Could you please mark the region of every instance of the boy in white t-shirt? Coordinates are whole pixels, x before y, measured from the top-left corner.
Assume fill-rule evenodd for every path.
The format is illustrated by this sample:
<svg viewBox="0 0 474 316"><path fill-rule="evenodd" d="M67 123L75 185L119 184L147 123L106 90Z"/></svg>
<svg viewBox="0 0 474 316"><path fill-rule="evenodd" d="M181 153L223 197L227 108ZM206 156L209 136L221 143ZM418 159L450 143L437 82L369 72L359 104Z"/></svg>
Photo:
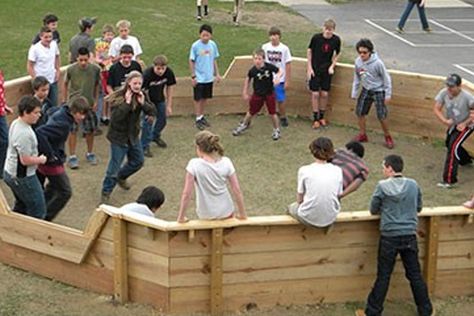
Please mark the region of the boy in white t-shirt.
<svg viewBox="0 0 474 316"><path fill-rule="evenodd" d="M281 36L281 30L276 26L270 28L268 33L271 41L261 46L265 53L265 62L272 64L280 69L282 73L279 85L275 85L275 93L280 119L280 125L283 127L288 127L288 120L286 116L286 108L285 104L286 96L286 90L288 89L291 75L291 64L292 58L290 50L286 45L280 42Z"/></svg>
<svg viewBox="0 0 474 316"><path fill-rule="evenodd" d="M121 20L117 22L116 26L119 36L116 37L111 41L109 51L109 55L115 63L120 57L120 50L123 45L127 44L132 46L134 54L133 59L140 63L141 63L139 56L143 53L140 43L137 37L129 35L131 26L131 22L127 20Z"/></svg>
<svg viewBox="0 0 474 316"><path fill-rule="evenodd" d="M328 162L334 155L334 149L331 139L324 137L319 137L310 144L309 148L315 159L314 163L300 167L298 174L297 201L289 206L288 212L304 225L319 227L325 227L329 226L335 221L340 209L340 204L338 196L343 192L343 174L341 168Z"/></svg>
<svg viewBox="0 0 474 316"><path fill-rule="evenodd" d="M155 186L146 186L143 190L135 202L126 204L120 208L121 212L128 213L126 212L133 213L154 217L154 213L156 213L165 201L165 195L160 189Z"/></svg>

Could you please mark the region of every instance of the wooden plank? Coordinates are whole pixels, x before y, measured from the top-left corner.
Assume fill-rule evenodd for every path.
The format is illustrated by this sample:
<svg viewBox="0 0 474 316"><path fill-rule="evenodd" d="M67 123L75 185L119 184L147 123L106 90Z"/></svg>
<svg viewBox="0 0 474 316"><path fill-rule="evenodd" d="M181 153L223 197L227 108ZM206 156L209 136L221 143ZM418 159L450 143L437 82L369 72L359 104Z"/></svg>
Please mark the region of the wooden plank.
<svg viewBox="0 0 474 316"><path fill-rule="evenodd" d="M0 214L4 214L6 215L10 214L11 211L7 201L2 190L0 188Z"/></svg>
<svg viewBox="0 0 474 316"><path fill-rule="evenodd" d="M426 249L424 265L424 277L427 284L428 290L432 296L435 290L438 255L439 233L439 225L440 219L437 215L429 219L428 230L426 241Z"/></svg>
<svg viewBox="0 0 474 316"><path fill-rule="evenodd" d="M439 238L440 242L448 241L467 240L474 240L474 229L469 225L464 225L464 217L460 216L443 216L441 221L439 231L440 229L440 234Z"/></svg>
<svg viewBox="0 0 474 316"><path fill-rule="evenodd" d="M435 295L438 297L467 296L471 296L474 295L474 269L454 269L450 270L438 271L437 275Z"/></svg>
<svg viewBox="0 0 474 316"><path fill-rule="evenodd" d="M113 218L114 236L114 295L115 299L122 303L126 303L129 299L128 284L128 264L127 241L127 223L119 218Z"/></svg>
<svg viewBox="0 0 474 316"><path fill-rule="evenodd" d="M444 270L448 270L457 269L461 270L474 268L474 260L473 256L474 252L474 238L469 240L462 240L443 242L439 242L438 251L437 272Z"/></svg>
<svg viewBox="0 0 474 316"><path fill-rule="evenodd" d="M210 296L211 316L218 316L223 314L223 252L223 228L217 228L212 230L211 270L210 287Z"/></svg>
<svg viewBox="0 0 474 316"><path fill-rule="evenodd" d="M107 214L97 209L91 216L85 228L84 233L84 237L89 240L86 245L85 250L82 255L80 263L82 263L88 254L93 245L100 234L107 221L110 216Z"/></svg>
<svg viewBox="0 0 474 316"><path fill-rule="evenodd" d="M153 306L161 312L165 313L169 311L169 290L167 287L156 284L143 279L139 279L129 276L129 296L131 301L144 304L149 304Z"/></svg>

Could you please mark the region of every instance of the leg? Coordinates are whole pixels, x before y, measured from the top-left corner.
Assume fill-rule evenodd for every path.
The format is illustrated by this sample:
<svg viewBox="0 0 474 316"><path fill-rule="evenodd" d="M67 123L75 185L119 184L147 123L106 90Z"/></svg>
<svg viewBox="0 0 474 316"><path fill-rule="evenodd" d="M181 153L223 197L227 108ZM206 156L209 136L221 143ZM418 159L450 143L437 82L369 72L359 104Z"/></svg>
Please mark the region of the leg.
<svg viewBox="0 0 474 316"><path fill-rule="evenodd" d="M94 137L94 133L87 133L86 132L85 137L87 148L87 153L93 153Z"/></svg>
<svg viewBox="0 0 474 316"><path fill-rule="evenodd" d="M45 190L45 197L47 191L49 199L46 200L47 210L46 220L51 221L56 217L59 212L63 209L71 197L72 195L72 190L69 178L65 172L61 174L52 176L48 176L48 183Z"/></svg>
<svg viewBox="0 0 474 316"><path fill-rule="evenodd" d="M384 120L380 120L380 122L383 132L385 136L390 136L389 130L388 128L388 124L386 119L382 119Z"/></svg>
<svg viewBox="0 0 474 316"><path fill-rule="evenodd" d="M239 25L242 17L244 2L244 0L235 0L238 2L237 7L236 21L235 22Z"/></svg>
<svg viewBox="0 0 474 316"><path fill-rule="evenodd" d="M408 18L412 10L415 3L410 1L407 1L407 4L404 11L403 11L402 15L398 24L399 29L403 29Z"/></svg>
<svg viewBox="0 0 474 316"><path fill-rule="evenodd" d="M138 171L143 166L144 160L144 154L141 145L138 141L136 144L131 144L128 146L127 157L127 161L125 165L121 167L122 168L118 171L117 178L119 180L125 180L132 175Z"/></svg>
<svg viewBox="0 0 474 316"><path fill-rule="evenodd" d="M394 267L397 254L397 244L392 240L382 236L379 242L377 265L377 278L369 295L367 300L367 304L365 312L367 316L372 315L382 315L383 310L383 306L388 289L392 272Z"/></svg>
<svg viewBox="0 0 474 316"><path fill-rule="evenodd" d="M157 115L155 124L153 130L152 139L156 139L161 138L161 133L165 127L167 123L166 108L166 104L165 102L161 102L156 105Z"/></svg>
<svg viewBox="0 0 474 316"><path fill-rule="evenodd" d="M406 236L407 239L402 246L400 253L403 264L404 265L406 278L410 281L410 285L415 302L418 310L418 314L424 316L430 316L433 310L431 302L429 298L427 287L425 282L422 277L420 265L418 259L418 247L416 235L411 236Z"/></svg>
<svg viewBox="0 0 474 316"><path fill-rule="evenodd" d="M140 142L144 151L149 149L149 146L152 140L152 133L153 123L148 122L148 118L147 116L142 114L142 126Z"/></svg>
<svg viewBox="0 0 474 316"><path fill-rule="evenodd" d="M69 135L68 140L69 154L70 156L74 156L76 155L75 150L76 152L77 140L77 131L72 131Z"/></svg>
<svg viewBox="0 0 474 316"><path fill-rule="evenodd" d="M275 93L272 94L267 96L266 95L265 101L267 108L268 112L271 117L273 128L275 130L279 130L280 126L279 125L279 120L276 111L276 106Z"/></svg>
<svg viewBox="0 0 474 316"><path fill-rule="evenodd" d="M429 26L427 18L425 12L425 6L419 6L419 4L417 4L417 7L419 16L422 26L423 30L429 30Z"/></svg>
<svg viewBox="0 0 474 316"><path fill-rule="evenodd" d="M102 192L106 194L110 194L113 190L117 183L117 179L118 173L128 151L128 146L119 145L111 143L110 152L110 156L108 165L105 177L103 181Z"/></svg>
<svg viewBox="0 0 474 316"><path fill-rule="evenodd" d="M27 177L21 178L12 178L9 174L5 173L5 182L9 185L18 201L21 201L21 203L16 204L14 210L16 207L20 207L21 213L40 219L44 219L46 215L46 207L43 189L36 175L36 174Z"/></svg>
<svg viewBox="0 0 474 316"><path fill-rule="evenodd" d="M462 145L462 144L469 136L473 131L473 129L465 128L462 132L458 131L454 126L448 129L446 141L447 151L443 175L443 181L446 183L452 184L457 182L457 171L459 163L460 156L459 149Z"/></svg>
<svg viewBox="0 0 474 316"><path fill-rule="evenodd" d="M359 133L361 135L366 135L366 116L360 116L358 117Z"/></svg>
<svg viewBox="0 0 474 316"><path fill-rule="evenodd" d="M7 150L8 148L8 125L5 116L0 116L0 179L3 178L3 173Z"/></svg>
<svg viewBox="0 0 474 316"><path fill-rule="evenodd" d="M56 82L54 83L50 83L49 88L49 92L48 97L50 101L52 107L54 107L58 105L58 83Z"/></svg>
<svg viewBox="0 0 474 316"><path fill-rule="evenodd" d="M459 146L457 151L458 155L459 164L462 166L472 164L472 158L469 154L464 148L463 146Z"/></svg>

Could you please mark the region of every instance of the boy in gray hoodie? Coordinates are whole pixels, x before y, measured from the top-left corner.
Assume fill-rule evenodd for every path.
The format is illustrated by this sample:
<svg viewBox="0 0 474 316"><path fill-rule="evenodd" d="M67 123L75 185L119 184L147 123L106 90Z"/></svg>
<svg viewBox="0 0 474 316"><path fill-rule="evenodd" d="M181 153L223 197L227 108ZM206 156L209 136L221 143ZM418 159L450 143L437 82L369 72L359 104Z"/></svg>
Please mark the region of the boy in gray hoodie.
<svg viewBox="0 0 474 316"><path fill-rule="evenodd" d="M390 279L398 253L400 254L412 291L417 307L419 315L426 316L432 315L433 311L432 305L428 295L427 287L422 277L418 256L418 248L416 232L418 220L417 214L422 208L422 193L415 180L402 176L403 164L403 158L397 155L388 155L382 163L383 173L386 179L379 181L372 196L370 207L371 214L380 214L380 226L381 236L379 242L377 265L377 278L367 300L365 312L361 310L356 311L356 315L382 315L384 301L388 290Z"/></svg>
<svg viewBox="0 0 474 316"><path fill-rule="evenodd" d="M372 103L375 103L378 118L381 124L385 137L385 144L387 148L391 149L395 146L388 129L387 120L387 109L386 104L390 101L392 92L391 79L383 63L374 51L374 44L368 39L363 38L356 44L356 48L359 55L355 61L355 69L351 97L356 99L360 84L362 83L362 89L358 98L355 112L358 118L358 122L360 131L358 135L353 140L363 142L367 142L368 138L366 132L366 116L369 112Z"/></svg>

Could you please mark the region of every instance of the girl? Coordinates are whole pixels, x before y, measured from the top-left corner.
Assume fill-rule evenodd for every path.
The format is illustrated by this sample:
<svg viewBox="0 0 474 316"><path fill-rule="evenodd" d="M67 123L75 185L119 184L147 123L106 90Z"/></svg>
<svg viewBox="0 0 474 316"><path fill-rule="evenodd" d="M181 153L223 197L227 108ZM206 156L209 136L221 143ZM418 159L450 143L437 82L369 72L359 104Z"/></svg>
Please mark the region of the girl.
<svg viewBox="0 0 474 316"><path fill-rule="evenodd" d="M200 219L225 219L235 216L239 219L246 219L246 213L244 209L243 197L234 167L230 159L224 156L224 150L219 141L220 137L208 131L202 131L195 136L196 152L198 158L194 158L190 160L186 168L186 174L184 187L177 221L181 223L188 221L185 215L186 209L191 198L192 190L192 185L194 182L197 197L196 200L196 210L197 214ZM234 214L234 205L227 187L228 180L237 204L238 210L237 214Z"/></svg>

